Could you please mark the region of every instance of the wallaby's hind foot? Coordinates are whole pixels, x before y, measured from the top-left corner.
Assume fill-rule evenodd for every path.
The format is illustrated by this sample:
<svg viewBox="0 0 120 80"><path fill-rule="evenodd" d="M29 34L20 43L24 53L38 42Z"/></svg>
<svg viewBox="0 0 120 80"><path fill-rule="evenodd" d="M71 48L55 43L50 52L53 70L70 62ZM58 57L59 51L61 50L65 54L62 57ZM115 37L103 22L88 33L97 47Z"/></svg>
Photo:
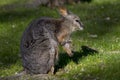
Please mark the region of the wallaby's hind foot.
<svg viewBox="0 0 120 80"><path fill-rule="evenodd" d="M50 74L54 75L55 73L55 69L53 65L48 73L49 74Z"/></svg>

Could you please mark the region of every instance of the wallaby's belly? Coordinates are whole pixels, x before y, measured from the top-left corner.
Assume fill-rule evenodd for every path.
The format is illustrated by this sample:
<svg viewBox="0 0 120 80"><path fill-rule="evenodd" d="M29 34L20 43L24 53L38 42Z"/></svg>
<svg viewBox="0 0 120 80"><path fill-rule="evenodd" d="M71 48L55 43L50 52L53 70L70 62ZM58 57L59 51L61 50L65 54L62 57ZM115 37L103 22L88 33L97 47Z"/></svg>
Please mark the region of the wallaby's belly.
<svg viewBox="0 0 120 80"><path fill-rule="evenodd" d="M42 26L38 26L36 29L36 27L31 29L31 27L32 27L34 26L30 26L30 28L28 28L23 35L21 43L21 51L23 66L28 73L35 74L45 74L49 71L51 67L54 63L52 62L51 64L50 60L56 60L54 58L50 59L52 58L49 56L54 55L55 55L55 47L57 47L57 43L53 38L54 35L50 33L52 32L50 31L44 26L40 27Z"/></svg>

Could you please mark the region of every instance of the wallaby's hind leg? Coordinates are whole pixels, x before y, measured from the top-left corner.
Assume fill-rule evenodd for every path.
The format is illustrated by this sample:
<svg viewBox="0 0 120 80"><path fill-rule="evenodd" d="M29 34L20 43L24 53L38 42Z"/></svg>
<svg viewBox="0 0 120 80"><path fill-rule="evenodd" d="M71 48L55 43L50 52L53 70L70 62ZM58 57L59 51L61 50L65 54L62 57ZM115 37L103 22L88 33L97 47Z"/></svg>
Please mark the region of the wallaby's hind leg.
<svg viewBox="0 0 120 80"><path fill-rule="evenodd" d="M58 48L54 47L56 48L53 47L51 50L50 56L49 65L51 65L51 67L49 73L54 74L55 70L55 68L54 68L56 61L57 63L58 57Z"/></svg>
<svg viewBox="0 0 120 80"><path fill-rule="evenodd" d="M57 64L57 62L59 58L58 54L59 56L58 51L58 47L56 47L55 50L55 64Z"/></svg>
<svg viewBox="0 0 120 80"><path fill-rule="evenodd" d="M52 52L50 55L50 59L49 64L50 69L48 73L54 74L54 68L55 60L54 62L55 58L55 56Z"/></svg>
<svg viewBox="0 0 120 80"><path fill-rule="evenodd" d="M50 69L48 73L54 74L54 70L55 70L54 66L55 66L56 59L58 56L58 52L56 48L54 47L52 47L50 52L50 56L49 65Z"/></svg>

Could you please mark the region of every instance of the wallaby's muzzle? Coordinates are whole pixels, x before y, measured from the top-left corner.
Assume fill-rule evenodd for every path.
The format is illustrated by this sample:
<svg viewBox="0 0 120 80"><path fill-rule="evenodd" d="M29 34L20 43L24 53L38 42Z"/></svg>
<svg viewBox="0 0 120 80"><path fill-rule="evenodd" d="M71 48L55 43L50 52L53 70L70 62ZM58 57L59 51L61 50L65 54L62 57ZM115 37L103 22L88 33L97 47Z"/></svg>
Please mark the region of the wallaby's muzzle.
<svg viewBox="0 0 120 80"><path fill-rule="evenodd" d="M84 29L84 27L83 23L79 21L80 26L79 29L82 30Z"/></svg>

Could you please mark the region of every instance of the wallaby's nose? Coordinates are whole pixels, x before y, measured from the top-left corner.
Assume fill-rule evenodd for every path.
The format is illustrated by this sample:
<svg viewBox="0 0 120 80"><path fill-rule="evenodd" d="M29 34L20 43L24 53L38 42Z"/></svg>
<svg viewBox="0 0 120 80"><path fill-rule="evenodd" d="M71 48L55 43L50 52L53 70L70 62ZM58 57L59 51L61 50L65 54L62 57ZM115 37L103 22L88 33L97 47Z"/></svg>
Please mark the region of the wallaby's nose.
<svg viewBox="0 0 120 80"><path fill-rule="evenodd" d="M80 27L80 30L83 30L83 27Z"/></svg>
<svg viewBox="0 0 120 80"><path fill-rule="evenodd" d="M83 30L84 28L84 27L83 23L80 23L80 30Z"/></svg>

